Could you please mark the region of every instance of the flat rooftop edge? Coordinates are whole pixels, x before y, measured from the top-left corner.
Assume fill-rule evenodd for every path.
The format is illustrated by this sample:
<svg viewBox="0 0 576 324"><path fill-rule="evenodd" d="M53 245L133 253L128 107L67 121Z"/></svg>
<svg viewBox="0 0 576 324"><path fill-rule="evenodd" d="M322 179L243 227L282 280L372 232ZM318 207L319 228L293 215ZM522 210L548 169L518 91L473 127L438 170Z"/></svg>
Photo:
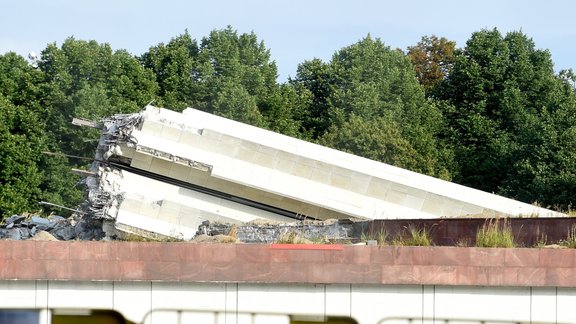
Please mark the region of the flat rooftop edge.
<svg viewBox="0 0 576 324"><path fill-rule="evenodd" d="M407 285L489 286L576 287L576 249L440 247L357 246L353 245L304 245L189 243L105 242L87 241L22 241L0 240L0 280L125 281L214 282L283 283Z"/></svg>

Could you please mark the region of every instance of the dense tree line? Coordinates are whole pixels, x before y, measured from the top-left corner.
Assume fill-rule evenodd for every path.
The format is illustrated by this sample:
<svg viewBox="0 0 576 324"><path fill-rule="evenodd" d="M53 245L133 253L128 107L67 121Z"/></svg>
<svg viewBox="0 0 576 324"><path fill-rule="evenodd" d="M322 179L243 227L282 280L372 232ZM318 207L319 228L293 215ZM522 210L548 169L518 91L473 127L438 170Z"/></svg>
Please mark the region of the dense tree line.
<svg viewBox="0 0 576 324"><path fill-rule="evenodd" d="M72 207L80 202L83 193L75 186L79 179L69 173L70 166L83 166L84 161L43 154L47 151L89 157L93 155L98 133L70 125L72 116L95 120L110 114L136 112L154 99L156 105L179 111L191 107L415 171L529 202L564 210L570 208L576 199L576 77L571 70L555 73L549 51L537 49L532 39L520 32L501 34L497 29L474 32L463 48L456 48L455 42L434 36L424 36L421 41L405 50L393 49L369 35L355 43L336 51L329 62L313 59L300 63L294 77L284 83L277 83L277 68L264 44L254 33L240 34L230 28L215 30L200 40L192 39L188 32L154 46L141 56L135 56L123 50L113 51L108 44L68 38L60 46L49 44L35 63L11 52L0 56L0 218L18 212L39 210L38 201L44 200Z"/></svg>

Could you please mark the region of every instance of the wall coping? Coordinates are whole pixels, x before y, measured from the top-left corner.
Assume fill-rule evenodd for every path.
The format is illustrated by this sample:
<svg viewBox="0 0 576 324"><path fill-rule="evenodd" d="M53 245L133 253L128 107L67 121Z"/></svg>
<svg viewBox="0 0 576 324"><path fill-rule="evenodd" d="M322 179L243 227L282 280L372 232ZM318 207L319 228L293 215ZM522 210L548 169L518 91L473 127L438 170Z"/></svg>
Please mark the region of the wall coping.
<svg viewBox="0 0 576 324"><path fill-rule="evenodd" d="M432 247L327 245L250 244L114 242L78 241L22 241L0 240L0 280L123 281L214 282L350 284L483 286L576 287L576 249L516 248Z"/></svg>

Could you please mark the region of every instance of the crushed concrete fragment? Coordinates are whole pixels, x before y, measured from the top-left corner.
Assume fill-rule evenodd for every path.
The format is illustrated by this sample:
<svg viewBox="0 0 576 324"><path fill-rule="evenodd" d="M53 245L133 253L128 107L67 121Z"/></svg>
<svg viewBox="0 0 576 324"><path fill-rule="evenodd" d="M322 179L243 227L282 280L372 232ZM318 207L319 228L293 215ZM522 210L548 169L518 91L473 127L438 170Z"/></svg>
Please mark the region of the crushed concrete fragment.
<svg viewBox="0 0 576 324"><path fill-rule="evenodd" d="M71 226L64 226L55 229L51 231L51 235L55 237L60 240L69 241L67 240L72 240L77 236L76 233L75 229Z"/></svg>
<svg viewBox="0 0 576 324"><path fill-rule="evenodd" d="M30 238L31 236L30 230L26 228L16 228L16 229L10 232L10 236L11 235L9 238L13 240L24 240Z"/></svg>
<svg viewBox="0 0 576 324"><path fill-rule="evenodd" d="M56 223L52 222L48 219L35 216L32 216L29 222L28 221L29 226L35 227L39 230L49 230L53 229L56 225Z"/></svg>
<svg viewBox="0 0 576 324"><path fill-rule="evenodd" d="M12 224L18 224L22 222L26 217L27 216L21 215L13 215L5 219L5 224L9 225Z"/></svg>
<svg viewBox="0 0 576 324"><path fill-rule="evenodd" d="M89 240L99 240L103 238L102 223L100 220L96 220L83 217L76 219L77 216L72 216L68 219L61 216L52 215L47 218L40 217L35 215L15 215L6 219L0 226L0 239L23 240L29 239L39 234L37 233L46 232L60 240L72 240L76 239Z"/></svg>
<svg viewBox="0 0 576 324"><path fill-rule="evenodd" d="M58 239L48 232L47 231L39 230L34 236L30 238L30 240L37 241L58 241Z"/></svg>

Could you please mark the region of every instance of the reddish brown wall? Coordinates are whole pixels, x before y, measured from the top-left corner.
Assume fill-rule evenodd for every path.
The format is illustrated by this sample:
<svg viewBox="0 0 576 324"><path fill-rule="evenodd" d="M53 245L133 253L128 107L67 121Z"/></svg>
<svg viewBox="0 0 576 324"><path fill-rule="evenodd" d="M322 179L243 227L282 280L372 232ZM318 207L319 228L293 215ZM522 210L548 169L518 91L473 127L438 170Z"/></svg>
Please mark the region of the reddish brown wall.
<svg viewBox="0 0 576 324"><path fill-rule="evenodd" d="M208 244L169 243L99 242L74 241L70 242L11 241L4 240L0 242L0 280L32 280L36 279L63 280L147 281L232 282L304 283L396 284L453 285L510 286L541 286L576 287L576 249L511 249L432 247L398 247L319 245Z"/></svg>
<svg viewBox="0 0 576 324"><path fill-rule="evenodd" d="M377 234L383 227L388 233L390 238L394 238L398 235L406 235L408 228L412 226L418 229L424 228L428 230L435 245L449 246L453 246L460 242L467 242L471 247L475 244L477 230L488 222L494 222L496 219L476 218L461 219L440 219L418 220L375 220L364 224L365 229L358 229L361 232ZM558 242L566 239L569 230L576 225L576 217L568 218L514 218L498 219L501 225L506 222L511 228L518 246L527 247L533 247L545 236L549 244Z"/></svg>

